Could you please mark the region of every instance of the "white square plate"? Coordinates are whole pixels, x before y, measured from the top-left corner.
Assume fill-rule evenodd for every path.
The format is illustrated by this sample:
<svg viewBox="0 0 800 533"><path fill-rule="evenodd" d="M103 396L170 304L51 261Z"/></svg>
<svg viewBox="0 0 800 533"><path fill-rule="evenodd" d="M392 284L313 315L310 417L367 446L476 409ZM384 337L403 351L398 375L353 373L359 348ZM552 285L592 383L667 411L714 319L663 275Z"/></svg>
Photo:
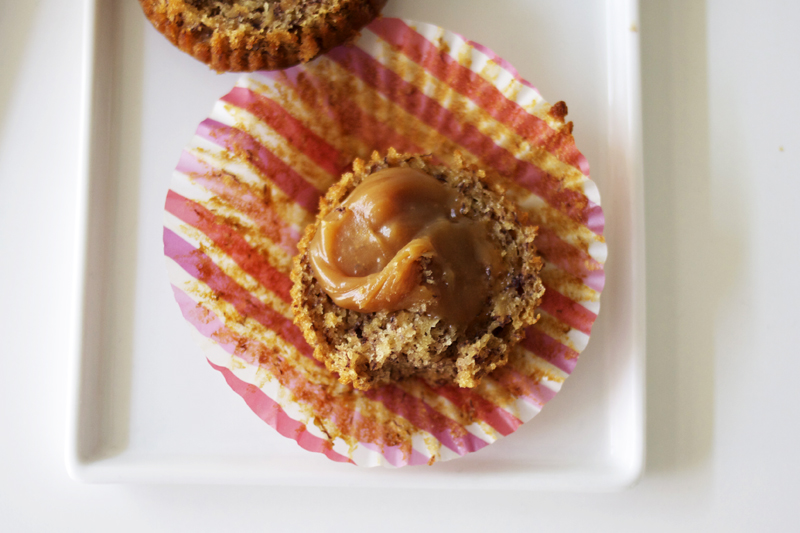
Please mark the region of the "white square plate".
<svg viewBox="0 0 800 533"><path fill-rule="evenodd" d="M636 481L642 471L644 440L644 268L637 9L635 0L499 0L495 2L391 0L384 14L439 24L489 47L517 68L550 101L566 100L575 126L576 143L588 160L602 196L609 253L601 313L577 369L542 413L507 438L464 458L430 467L409 467L398 470L366 469L332 462L318 454L307 452L260 421L207 363L173 299L165 271L161 235L164 200L179 153L215 101L232 87L238 75L217 75L172 46L148 24L135 1L87 0L82 181L78 192L80 260L75 296L76 312L67 466L74 478L91 482L213 482L300 485L593 490L619 489Z"/></svg>

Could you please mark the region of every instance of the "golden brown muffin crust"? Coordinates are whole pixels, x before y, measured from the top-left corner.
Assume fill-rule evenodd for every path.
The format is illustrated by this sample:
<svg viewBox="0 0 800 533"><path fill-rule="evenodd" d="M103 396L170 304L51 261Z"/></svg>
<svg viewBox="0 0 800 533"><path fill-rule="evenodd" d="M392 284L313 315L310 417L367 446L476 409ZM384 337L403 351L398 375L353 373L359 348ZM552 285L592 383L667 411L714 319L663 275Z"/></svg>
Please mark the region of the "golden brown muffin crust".
<svg viewBox="0 0 800 533"><path fill-rule="evenodd" d="M522 214L506 198L501 184L478 169L463 167L457 154L455 168L435 166L425 157L400 154L391 149L384 158L375 152L368 163L355 159L353 172L345 174L322 199L316 223L309 225L299 244L292 275L292 307L296 323L314 350L314 355L331 370L338 373L342 382L366 390L378 384L415 376L434 382L455 383L463 387L475 387L482 376L507 363L509 352L523 338L525 329L538 319L535 312L544 290L538 275L542 265L534 244L536 228L526 224ZM466 335L417 308L366 313L341 308L326 294L315 278L309 255L309 247L321 220L339 206L366 177L383 169L404 166L422 170L458 192L462 202L462 214L476 220L486 221L491 229L489 236L502 252L508 273L497 284L497 291L486 305L483 321Z"/></svg>
<svg viewBox="0 0 800 533"><path fill-rule="evenodd" d="M357 36L359 30L378 16L387 0L139 0L145 14L155 28L179 48L219 72L269 70L283 69L307 61Z"/></svg>

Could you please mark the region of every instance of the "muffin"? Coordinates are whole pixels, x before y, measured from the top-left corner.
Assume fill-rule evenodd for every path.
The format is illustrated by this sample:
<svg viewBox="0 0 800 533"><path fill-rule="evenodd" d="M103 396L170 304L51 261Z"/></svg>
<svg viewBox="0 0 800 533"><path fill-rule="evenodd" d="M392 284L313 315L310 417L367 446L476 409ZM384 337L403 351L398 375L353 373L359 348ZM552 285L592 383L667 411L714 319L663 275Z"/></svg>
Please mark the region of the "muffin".
<svg viewBox="0 0 800 533"><path fill-rule="evenodd" d="M438 26L381 17L364 29L356 46L342 46L285 74L279 71L243 76L229 93L216 102L181 156L165 203L164 250L171 287L180 311L203 348L197 364L210 363L222 386L231 388L262 422L310 453L361 467L425 465L469 456L506 437L526 440L532 433L518 431L558 395L584 355L600 305L606 251L600 195L563 115L564 105L552 106L506 62L486 48ZM431 153L430 165L443 163L455 169L454 152L463 149L463 161L502 176L507 195L538 227L535 250L544 263L539 275L545 288L536 323L525 330L525 338L509 353L507 363L483 377L479 386L464 389L454 384L432 385L430 381L413 377L364 391L339 383L338 376L314 358L314 350L293 320L291 271L305 228L315 220L321 196L348 171L356 156L368 161L374 149L385 155L391 146L408 153Z"/></svg>
<svg viewBox="0 0 800 533"><path fill-rule="evenodd" d="M536 228L526 224L523 215L504 196L502 186L479 169L465 166L456 154L454 167L435 166L428 157L398 154L392 148L384 158L376 152L368 163L355 159L353 170L327 191L314 224L309 225L300 242L292 273L292 307L297 325L314 351L314 356L339 375L340 380L364 391L383 383L415 376L434 383L453 383L466 388L475 387L483 376L506 363L511 349L523 338L525 328L537 322L536 308L544 291L538 273L542 264L534 245Z"/></svg>
<svg viewBox="0 0 800 533"><path fill-rule="evenodd" d="M306 62L355 37L360 29L377 17L386 0L139 0L145 14L154 26L179 48L219 72L236 71L277 70Z"/></svg>

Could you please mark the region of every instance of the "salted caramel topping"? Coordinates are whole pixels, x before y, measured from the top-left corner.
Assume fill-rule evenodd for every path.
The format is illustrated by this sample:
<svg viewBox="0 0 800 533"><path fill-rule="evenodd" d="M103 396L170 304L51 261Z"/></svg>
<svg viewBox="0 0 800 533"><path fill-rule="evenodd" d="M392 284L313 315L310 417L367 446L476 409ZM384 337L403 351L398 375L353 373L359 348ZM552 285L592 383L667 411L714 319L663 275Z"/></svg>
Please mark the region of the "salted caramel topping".
<svg viewBox="0 0 800 533"><path fill-rule="evenodd" d="M310 264L322 289L341 307L362 312L391 311L414 308L435 316L461 329L473 322L488 299L492 278L500 278L502 263L500 251L489 241L487 225L462 215L456 191L424 172L406 167L384 169L371 175L355 188L347 199L323 219L309 247Z"/></svg>

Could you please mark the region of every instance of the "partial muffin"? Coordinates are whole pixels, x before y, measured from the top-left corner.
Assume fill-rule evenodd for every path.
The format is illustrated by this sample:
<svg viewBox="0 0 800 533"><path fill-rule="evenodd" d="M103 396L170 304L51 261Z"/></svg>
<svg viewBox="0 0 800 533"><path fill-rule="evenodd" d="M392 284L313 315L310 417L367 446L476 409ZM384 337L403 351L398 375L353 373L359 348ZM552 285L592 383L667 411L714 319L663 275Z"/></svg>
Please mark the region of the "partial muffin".
<svg viewBox="0 0 800 533"><path fill-rule="evenodd" d="M218 71L247 71L283 69L306 62L355 37L360 29L378 16L387 0L139 0L146 16L157 29L179 48Z"/></svg>
<svg viewBox="0 0 800 533"><path fill-rule="evenodd" d="M375 153L368 163L356 159L353 172L347 174L325 194L316 222L308 227L302 239L292 274L292 305L295 321L314 350L314 356L339 375L341 381L365 390L378 384L416 376L438 383L455 383L462 387L475 387L482 376L507 363L510 350L522 339L525 329L537 321L535 310L544 291L538 275L542 263L533 244L537 229L526 224L522 214L505 197L501 185L480 170L462 165L457 154L454 168L433 165L428 157L401 155L390 149L384 158Z"/></svg>

